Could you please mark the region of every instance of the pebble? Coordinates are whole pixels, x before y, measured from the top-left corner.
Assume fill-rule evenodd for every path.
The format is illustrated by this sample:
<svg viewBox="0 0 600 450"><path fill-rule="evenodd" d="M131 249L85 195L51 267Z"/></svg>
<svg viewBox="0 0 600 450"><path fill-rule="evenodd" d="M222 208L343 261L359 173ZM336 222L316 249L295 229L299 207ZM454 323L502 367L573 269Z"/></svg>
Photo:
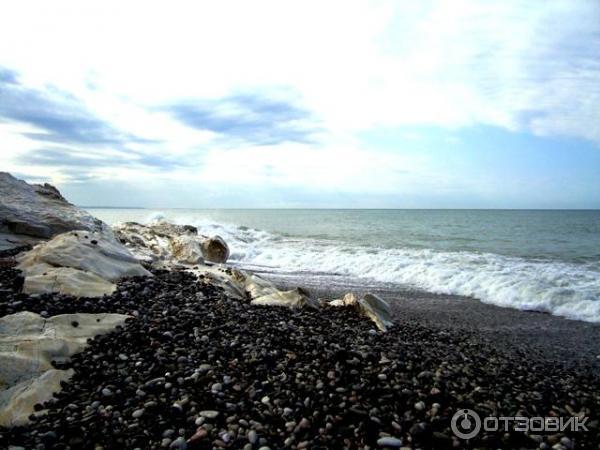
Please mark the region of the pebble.
<svg viewBox="0 0 600 450"><path fill-rule="evenodd" d="M204 439L208 436L208 432L206 429L202 428L198 428L196 432L191 436L188 443L192 444Z"/></svg>
<svg viewBox="0 0 600 450"><path fill-rule="evenodd" d="M184 450L187 448L187 444L184 438L183 437L179 437L170 443L169 448L176 449Z"/></svg>
<svg viewBox="0 0 600 450"><path fill-rule="evenodd" d="M248 440L251 444L255 444L258 440L258 436L256 432L257 431L251 430L248 433Z"/></svg>
<svg viewBox="0 0 600 450"><path fill-rule="evenodd" d="M141 417L144 413L145 410L142 408L143 409L138 409L133 412L132 415L133 418L137 418Z"/></svg>
<svg viewBox="0 0 600 450"><path fill-rule="evenodd" d="M214 419L220 414L219 411L211 410L202 410L204 411L200 411L200 415L205 418L210 419Z"/></svg>
<svg viewBox="0 0 600 450"><path fill-rule="evenodd" d="M400 448L402 445L402 440L394 437L382 437L377 440L377 444L380 446L385 447L389 447Z"/></svg>

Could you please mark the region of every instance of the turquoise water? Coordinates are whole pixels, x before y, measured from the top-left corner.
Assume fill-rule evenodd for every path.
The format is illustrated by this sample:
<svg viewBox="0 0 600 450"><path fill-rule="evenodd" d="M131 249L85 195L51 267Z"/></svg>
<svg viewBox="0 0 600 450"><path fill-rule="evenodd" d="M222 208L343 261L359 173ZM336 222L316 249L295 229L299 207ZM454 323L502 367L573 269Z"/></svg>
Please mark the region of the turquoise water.
<svg viewBox="0 0 600 450"><path fill-rule="evenodd" d="M370 283L389 283L441 293L473 296L485 302L522 309L545 311L571 318L599 322L600 318L600 211L453 210L157 210L90 209L91 213L109 223L130 220L146 222L162 217L172 221L197 225L203 234L220 234L226 239L232 250L231 262L245 267L296 272L305 276L316 273L356 277Z"/></svg>

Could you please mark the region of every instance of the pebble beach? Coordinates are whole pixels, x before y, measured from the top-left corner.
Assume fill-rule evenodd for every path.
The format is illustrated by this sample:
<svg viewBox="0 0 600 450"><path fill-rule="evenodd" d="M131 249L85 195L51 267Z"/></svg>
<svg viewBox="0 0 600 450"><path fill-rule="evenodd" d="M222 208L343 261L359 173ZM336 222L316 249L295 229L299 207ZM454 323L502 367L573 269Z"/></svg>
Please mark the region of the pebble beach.
<svg viewBox="0 0 600 450"><path fill-rule="evenodd" d="M131 319L111 333L95 337L87 348L63 367L75 368L75 375L51 401L36 408L49 410L29 425L0 430L0 448L82 449L191 449L232 448L255 449L408 448L420 449L459 448L501 448L548 449L599 448L600 378L593 370L561 365L517 350L504 350L490 344L489 334L461 328L436 327L411 315L394 314L394 326L385 333L377 331L372 324L348 308L302 309L251 306L249 302L231 298L220 288L189 272L153 270L155 277L124 279L112 295L95 299L77 298L55 294L29 295L19 292L22 279L5 254L0 274L2 285L0 316L26 310L46 316L78 312L129 314ZM469 408L484 416L561 416L586 415L589 432L527 433L519 431L483 432L469 441L456 438L450 428L453 414L462 408Z"/></svg>

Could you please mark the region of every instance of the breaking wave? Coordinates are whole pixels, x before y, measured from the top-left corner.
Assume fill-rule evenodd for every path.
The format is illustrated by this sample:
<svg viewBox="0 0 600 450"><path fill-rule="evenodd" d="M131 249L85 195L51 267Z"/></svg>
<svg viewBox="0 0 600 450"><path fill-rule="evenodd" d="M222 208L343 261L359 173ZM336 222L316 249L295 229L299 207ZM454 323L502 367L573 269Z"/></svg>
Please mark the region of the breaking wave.
<svg viewBox="0 0 600 450"><path fill-rule="evenodd" d="M333 240L284 236L235 224L215 223L204 219L194 223L203 235L219 234L229 243L231 251L230 262L252 269L267 269L276 272L296 272L306 276L314 273L359 278L375 282L397 284L436 293L470 296L491 304L525 310L541 311L573 319L600 323L600 262L575 263L544 259L511 257L490 253L436 251L431 249L366 247ZM191 222L183 216L177 222L182 224Z"/></svg>

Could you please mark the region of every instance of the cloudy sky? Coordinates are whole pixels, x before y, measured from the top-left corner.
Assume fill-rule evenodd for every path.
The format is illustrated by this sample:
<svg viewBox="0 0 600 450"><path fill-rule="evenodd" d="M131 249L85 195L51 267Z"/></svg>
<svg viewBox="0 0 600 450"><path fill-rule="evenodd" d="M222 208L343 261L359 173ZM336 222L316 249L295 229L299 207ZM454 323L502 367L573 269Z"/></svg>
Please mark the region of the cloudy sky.
<svg viewBox="0 0 600 450"><path fill-rule="evenodd" d="M526 1L297 1L250 2L18 1L0 6L0 168L30 181L55 183L74 203L85 205L168 207L245 207L600 208L600 2L596 0Z"/></svg>

